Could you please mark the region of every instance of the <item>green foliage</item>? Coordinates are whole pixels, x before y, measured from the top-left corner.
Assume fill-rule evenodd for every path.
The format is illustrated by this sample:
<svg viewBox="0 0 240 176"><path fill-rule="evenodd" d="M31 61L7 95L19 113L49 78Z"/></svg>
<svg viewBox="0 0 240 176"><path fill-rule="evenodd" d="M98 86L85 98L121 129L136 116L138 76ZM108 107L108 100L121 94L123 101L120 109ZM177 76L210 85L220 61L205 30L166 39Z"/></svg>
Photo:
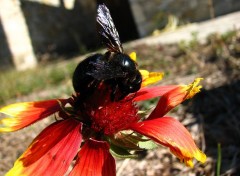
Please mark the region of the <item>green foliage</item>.
<svg viewBox="0 0 240 176"><path fill-rule="evenodd" d="M156 148L157 146L153 141L137 133L134 133L130 131L124 131L126 132L122 132L117 135L113 137L108 137L106 140L110 143L111 153L115 156L119 158L136 158L137 156L138 155L133 154L138 151L148 150Z"/></svg>
<svg viewBox="0 0 240 176"><path fill-rule="evenodd" d="M220 176L221 164L222 157L221 154L222 156L221 151L221 145L222 144L218 143L218 152L217 165L216 172L216 176Z"/></svg>
<svg viewBox="0 0 240 176"><path fill-rule="evenodd" d="M232 31L229 31L221 35L222 40L225 42L229 43L236 37L237 33L238 32L234 30L230 30Z"/></svg>
<svg viewBox="0 0 240 176"><path fill-rule="evenodd" d="M151 140L146 140L148 141L140 141L138 144L139 148L147 150L155 149L157 146L157 144Z"/></svg>
<svg viewBox="0 0 240 176"><path fill-rule="evenodd" d="M121 159L130 158L137 158L137 155L133 154L132 154L127 150L121 147L111 144L111 146L110 151L112 155L118 158L123 158Z"/></svg>
<svg viewBox="0 0 240 176"><path fill-rule="evenodd" d="M60 64L54 63L50 64L47 66L40 65L38 68L24 71L8 70L10 71L2 72L0 74L0 104L6 103L9 99L20 96L25 95L27 95L35 91L39 91L47 88L57 86L70 81L73 72L77 64L73 61L69 61L68 63ZM67 91L71 90L71 88L66 88ZM72 84L70 84L66 86L70 86Z"/></svg>
<svg viewBox="0 0 240 176"><path fill-rule="evenodd" d="M140 108L142 111L146 111L150 109L148 108L154 107L158 101L160 99L158 98L152 98L154 99L147 100L140 103L139 102Z"/></svg>
<svg viewBox="0 0 240 176"><path fill-rule="evenodd" d="M192 39L189 41L180 41L178 44L179 49L185 53L187 53L191 51L192 49L196 49L199 45L198 38L198 33L196 32L194 32L190 35L192 35Z"/></svg>

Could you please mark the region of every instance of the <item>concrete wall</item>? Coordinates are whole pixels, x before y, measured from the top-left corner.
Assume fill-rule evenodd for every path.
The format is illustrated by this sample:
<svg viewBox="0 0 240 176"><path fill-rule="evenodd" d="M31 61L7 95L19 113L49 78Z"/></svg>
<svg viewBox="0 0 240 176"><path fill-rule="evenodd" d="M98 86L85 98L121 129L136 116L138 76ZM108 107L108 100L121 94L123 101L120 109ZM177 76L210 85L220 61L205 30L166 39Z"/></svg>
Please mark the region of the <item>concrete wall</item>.
<svg viewBox="0 0 240 176"><path fill-rule="evenodd" d="M1 46L0 59L3 61L0 67L7 68L9 64L13 63L18 70L23 70L23 69L35 67L37 63L37 61L33 52L33 49L31 43L30 38L23 14L19 5L19 1L17 0L1 0L0 3L1 30L2 40ZM11 62L9 60L12 58Z"/></svg>
<svg viewBox="0 0 240 176"><path fill-rule="evenodd" d="M240 0L129 0L130 2L139 33L141 37L148 35L152 33L154 29L162 28L167 22L167 16L171 14L177 17L180 21L185 22L197 22L209 19L211 15L213 9L215 16L221 15L240 10ZM212 2L212 9L210 3L210 2Z"/></svg>
<svg viewBox="0 0 240 176"><path fill-rule="evenodd" d="M79 53L87 48L92 49L97 46L101 46L97 38L95 28L96 0L0 0L0 3L8 3L11 5L6 8L1 5L0 20L0 68L6 68L7 64L9 66L19 63L31 63L36 57L38 62L46 52L49 54L51 59L53 55L67 55L78 52ZM126 0L104 0L109 7L116 25L120 34L120 38L124 41L138 37L138 33L142 37L151 34L153 30L163 27L166 24L168 15L172 14L176 16L183 22L193 22L205 20L210 18L210 10L214 10L216 16L239 10L240 10L240 0L213 0L213 9L209 8L209 3L211 0ZM11 20L17 20L22 16L21 20L25 23L23 27L16 25L17 22L12 25L4 25ZM11 44L18 42L19 47L14 48L20 49L29 53L22 54L18 54ZM17 7L20 9L18 12L13 10ZM22 33L20 29L24 29ZM31 60L28 62L27 58ZM10 14L9 17L6 13Z"/></svg>
<svg viewBox="0 0 240 176"><path fill-rule="evenodd" d="M89 0L87 4L86 1L76 1L75 0L71 10L65 7L64 1L59 1L58 0L59 4L48 4L40 2L30 1L21 1L21 7L24 14L31 38L32 44L34 48L35 54L40 55L44 53L48 53L53 54L53 53L64 54L81 51L85 47L91 47L96 42L95 27L95 4L94 0Z"/></svg>
<svg viewBox="0 0 240 176"><path fill-rule="evenodd" d="M19 30L22 26L16 26L17 22L16 20L15 27L0 24L0 48L0 68L6 68L6 65L12 65L13 62L16 68L15 61L19 61L23 64L22 59L23 57L12 51L11 42L22 41L13 37L14 35L21 36L23 41L30 40L29 44L23 43L18 47L32 47L38 62L42 59L47 60L45 59L51 60L55 57L74 54L76 53L80 54L89 49L93 49L102 46L101 42L98 40L95 26L96 8L96 0L10 0L0 0L0 6L3 1L9 4L7 8L2 7L8 11L0 13L0 20L3 16L5 21L9 21L10 19L17 20L23 16L22 21L24 21L23 28L27 28L27 35L23 35ZM120 35L121 40L125 41L138 38L138 36L136 27L133 21L133 17L131 11L128 0L102 0L106 3L110 10L115 23ZM17 8L21 10L17 12L13 10ZM6 13L10 13L11 15L6 16Z"/></svg>
<svg viewBox="0 0 240 176"><path fill-rule="evenodd" d="M18 68L17 63L25 64L22 61L30 57L17 53L13 48L14 47L11 43L21 42L20 43L17 48L32 48L34 55L39 62L43 57L42 57L46 52L50 55L49 59L53 58L54 55L69 55L78 52L80 53L87 48L93 48L96 44L97 38L95 28L95 19L96 7L95 0L81 1L83 0L9 0L0 0L1 7L0 20L0 68L6 68L6 66L14 66ZM26 55L29 55L30 50L26 50ZM23 32L22 28L26 28L27 29ZM11 25L7 25L11 20ZM20 24L19 21L25 21ZM20 9L17 12L16 9Z"/></svg>

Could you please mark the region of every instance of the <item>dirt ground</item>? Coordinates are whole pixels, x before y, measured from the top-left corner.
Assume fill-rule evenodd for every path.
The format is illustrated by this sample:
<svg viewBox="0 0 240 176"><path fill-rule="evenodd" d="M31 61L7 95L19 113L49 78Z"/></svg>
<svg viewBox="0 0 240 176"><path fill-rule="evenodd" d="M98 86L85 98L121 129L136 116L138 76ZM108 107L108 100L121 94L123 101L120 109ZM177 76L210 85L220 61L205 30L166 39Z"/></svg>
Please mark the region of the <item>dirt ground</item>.
<svg viewBox="0 0 240 176"><path fill-rule="evenodd" d="M138 53L139 64L140 68L151 70L164 71L166 76L160 84L164 85L168 84L185 83L191 83L197 77L204 77L202 83L203 87L202 91L189 101L185 102L169 114L179 120L188 128L199 147L205 152L208 158L205 164L196 163L193 169L185 167L176 157L169 153L168 149L161 147L157 149L140 153L139 159L133 159L117 160L117 174L120 176L153 176L157 175L166 176L170 175L199 176L201 175L212 176L216 175L217 169L217 162L221 163L220 172L222 176L236 176L240 174L240 100L240 30L223 35L211 35L205 44L200 44L193 39L191 42L172 45L157 45L151 46L142 44L127 49L126 52L134 50ZM6 133L0 135L0 175L4 175L12 166L15 160L26 148L35 136L54 119L50 118L15 133ZM43 100L46 94L51 94L51 89L43 94L40 92L34 93L17 101L34 101L34 94L41 94ZM221 152L221 159L217 159L220 157L219 152ZM219 150L218 145L222 145Z"/></svg>

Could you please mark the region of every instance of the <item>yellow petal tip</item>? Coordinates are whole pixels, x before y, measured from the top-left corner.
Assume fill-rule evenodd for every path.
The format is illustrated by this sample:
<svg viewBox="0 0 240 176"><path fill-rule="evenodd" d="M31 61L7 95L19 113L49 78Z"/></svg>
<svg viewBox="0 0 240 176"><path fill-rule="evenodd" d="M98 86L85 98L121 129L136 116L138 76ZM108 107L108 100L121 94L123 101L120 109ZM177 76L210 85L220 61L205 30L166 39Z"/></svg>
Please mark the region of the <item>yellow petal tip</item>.
<svg viewBox="0 0 240 176"><path fill-rule="evenodd" d="M12 130L11 124L15 124L16 123L13 119L12 121L13 118L9 117L10 118L5 118L1 120L0 121L0 132L10 132L15 130L13 128Z"/></svg>
<svg viewBox="0 0 240 176"><path fill-rule="evenodd" d="M164 73L162 72L149 72L146 70L139 70L142 76L142 87L144 87L148 85L156 83L161 80L162 80L162 79L164 75Z"/></svg>
<svg viewBox="0 0 240 176"><path fill-rule="evenodd" d="M190 84L182 87L188 92L186 99L189 99L193 97L193 96L199 92L201 91L199 90L203 87L200 85L198 85L203 78L197 78Z"/></svg>
<svg viewBox="0 0 240 176"><path fill-rule="evenodd" d="M199 151L195 153L194 158L195 156L196 160L200 161L201 163L205 163L207 158L207 157L203 152L199 150Z"/></svg>
<svg viewBox="0 0 240 176"><path fill-rule="evenodd" d="M132 60L136 62L137 61L136 52L131 52L129 55L129 56Z"/></svg>
<svg viewBox="0 0 240 176"><path fill-rule="evenodd" d="M196 150L198 151L194 153L193 158L185 159L184 160L184 164L185 162L186 166L193 168L194 166L192 159L194 158L198 161L202 163L202 164L206 162L207 157L206 156L202 151L198 150Z"/></svg>
<svg viewBox="0 0 240 176"><path fill-rule="evenodd" d="M191 168L195 167L194 166L192 159L190 159L185 161L184 160L185 165Z"/></svg>

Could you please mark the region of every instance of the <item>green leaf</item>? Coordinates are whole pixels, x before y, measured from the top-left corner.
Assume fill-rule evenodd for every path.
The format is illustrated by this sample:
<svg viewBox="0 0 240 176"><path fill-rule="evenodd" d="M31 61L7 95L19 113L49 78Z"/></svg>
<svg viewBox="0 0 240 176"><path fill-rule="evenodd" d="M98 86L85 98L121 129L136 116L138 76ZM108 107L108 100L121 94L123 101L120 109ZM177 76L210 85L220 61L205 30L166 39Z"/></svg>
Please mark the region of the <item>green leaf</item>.
<svg viewBox="0 0 240 176"><path fill-rule="evenodd" d="M135 143L138 143L140 141L144 141L142 142L147 141L150 140L146 138L146 137L139 134L133 133L131 135L122 133L123 136L126 136L124 137L131 141Z"/></svg>
<svg viewBox="0 0 240 176"><path fill-rule="evenodd" d="M222 144L218 143L218 153L217 164L217 168L216 175L219 176L220 176L221 164L222 156L221 145Z"/></svg>
<svg viewBox="0 0 240 176"><path fill-rule="evenodd" d="M151 140L147 140L149 141L140 141L138 144L139 148L148 150L153 149L155 149L157 146L157 144Z"/></svg>
<svg viewBox="0 0 240 176"><path fill-rule="evenodd" d="M132 154L127 150L118 146L111 144L110 149L111 154L116 157L124 159L129 158L137 158L137 155L133 154Z"/></svg>
<svg viewBox="0 0 240 176"><path fill-rule="evenodd" d="M124 137L124 135L123 137L121 133L119 137L118 135L118 138L108 138L108 141L112 144L121 148L123 148L127 150L141 150L138 146L138 141L132 141L129 137L129 136Z"/></svg>

